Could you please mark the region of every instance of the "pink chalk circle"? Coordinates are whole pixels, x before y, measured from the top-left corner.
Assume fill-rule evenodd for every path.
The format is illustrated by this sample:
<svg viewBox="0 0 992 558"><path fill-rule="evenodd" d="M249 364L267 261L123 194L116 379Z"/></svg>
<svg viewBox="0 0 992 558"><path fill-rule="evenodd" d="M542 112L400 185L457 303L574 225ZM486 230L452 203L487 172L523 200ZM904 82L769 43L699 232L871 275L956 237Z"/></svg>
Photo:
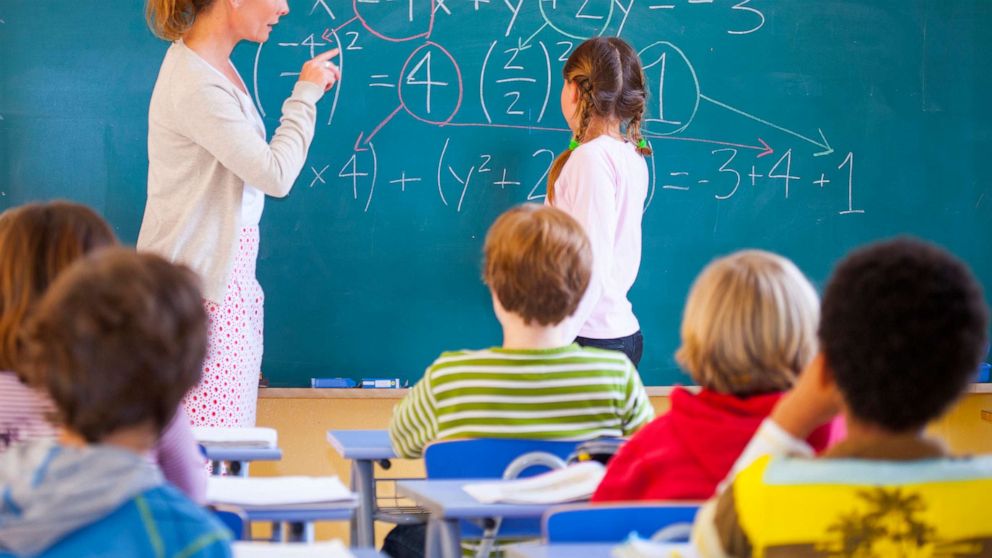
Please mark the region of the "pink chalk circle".
<svg viewBox="0 0 992 558"><path fill-rule="evenodd" d="M462 76L460 69L456 61L449 51L440 45L431 41L428 41L413 51L404 63L398 82L398 93L401 105L406 112L419 121L431 124L444 125L452 121L460 108L462 103L464 90ZM446 118L440 120L419 115L409 107L404 98L405 80L409 66L421 51L432 47L435 48L445 55L451 63L455 71L458 90L458 96L454 107Z"/></svg>
<svg viewBox="0 0 992 558"><path fill-rule="evenodd" d="M377 29L366 17L361 11L360 6L378 4L378 2L361 2L358 0L353 0L353 10L364 28L378 38L391 42L403 42L423 38L430 38L433 29L435 18L435 0L428 0L430 5L430 14L426 29L420 32L411 34L406 36L391 36ZM426 0L407 0L410 1L424 2Z"/></svg>

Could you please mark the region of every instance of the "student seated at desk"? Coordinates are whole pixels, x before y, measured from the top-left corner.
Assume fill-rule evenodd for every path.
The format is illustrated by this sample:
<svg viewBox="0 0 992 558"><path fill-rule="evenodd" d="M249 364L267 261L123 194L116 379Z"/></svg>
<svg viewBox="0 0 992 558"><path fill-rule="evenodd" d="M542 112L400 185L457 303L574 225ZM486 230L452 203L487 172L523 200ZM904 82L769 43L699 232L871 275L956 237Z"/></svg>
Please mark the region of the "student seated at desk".
<svg viewBox="0 0 992 558"><path fill-rule="evenodd" d="M654 416L637 371L623 353L580 347L563 336L562 322L574 312L590 280L592 253L582 226L561 210L529 203L511 209L498 218L485 238L483 279L492 293L494 312L503 329L503 346L476 351L443 352L395 410L388 430L398 457L419 458L428 442L441 439L486 437L579 440L630 435Z"/></svg>
<svg viewBox="0 0 992 558"><path fill-rule="evenodd" d="M29 376L40 383L51 398L63 429L58 441L39 439L13 446L0 456L0 557L94 558L98 557L229 558L230 533L205 511L163 480L160 470L144 457L175 413L181 398L198 381L207 343L206 317L195 275L158 257L119 249L106 249L75 263L55 281L40 302L26 330L23 362Z"/></svg>
<svg viewBox="0 0 992 558"><path fill-rule="evenodd" d="M70 202L56 201L45 203L33 203L10 209L0 214L0 454L15 443L36 438L55 438L58 425L50 422L54 407L46 394L29 386L29 379L18 365L21 331L47 287L70 265L90 253L118 243L109 225L89 207ZM186 414L181 407L149 455L161 468L166 478L195 501L203 502L205 498L207 475Z"/></svg>
<svg viewBox="0 0 992 558"><path fill-rule="evenodd" d="M483 279L491 290L494 310L503 330L503 346L476 351L458 351L441 354L394 412L389 431L397 456L418 458L429 441L451 438L511 438L579 440L630 435L653 417L653 410L634 366L623 353L577 346L567 339L563 321L575 311L590 281L592 253L588 240L579 223L559 209L531 204L511 208L494 222L485 241ZM423 529L414 536L399 535L419 528L403 526L392 531L383 550L395 557L423 554Z"/></svg>
<svg viewBox="0 0 992 558"><path fill-rule="evenodd" d="M857 250L839 265L825 290L819 334L821 352L802 373L795 388L781 400L740 457L729 487L700 510L694 529L694 542L701 557L796 556L992 556L992 526L987 513L992 487L992 456L954 458L940 442L925 435L924 428L963 394L985 351L988 316L980 287L965 265L935 246L909 239L897 239ZM847 418L847 438L816 459L803 439L839 411Z"/></svg>
<svg viewBox="0 0 992 558"><path fill-rule="evenodd" d="M816 352L816 329L819 317L819 300L813 287L792 261L768 252L747 249L710 262L694 283L686 302L681 329L682 343L675 358L702 389L697 395L678 387L671 394L671 409L638 432L609 463L607 473L591 500L595 501L644 500L704 500L711 497L753 435L779 399ZM830 427L822 427L808 439L817 452L825 447Z"/></svg>

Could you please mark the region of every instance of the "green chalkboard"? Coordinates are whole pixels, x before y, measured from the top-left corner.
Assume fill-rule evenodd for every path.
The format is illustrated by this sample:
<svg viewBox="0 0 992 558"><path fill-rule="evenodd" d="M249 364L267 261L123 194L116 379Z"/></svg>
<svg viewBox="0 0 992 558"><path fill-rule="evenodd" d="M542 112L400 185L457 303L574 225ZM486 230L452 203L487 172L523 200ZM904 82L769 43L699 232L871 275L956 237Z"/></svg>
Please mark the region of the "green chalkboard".
<svg viewBox="0 0 992 558"><path fill-rule="evenodd" d="M242 44L233 56L272 131L302 61L335 44L342 46L343 81L319 105L319 127L304 171L287 200L270 200L263 220L259 278L267 293L264 370L276 386L305 386L311 376L400 377L414 381L440 350L496 345L501 339L479 271L481 244L489 223L506 207L528 200L541 202L548 163L569 141L558 102L561 60L583 37L618 33L641 51L650 84L651 191L644 218L644 262L631 296L647 342L641 374L653 386L687 381L674 364L681 310L691 280L712 257L746 246L774 250L794 259L819 286L848 249L873 239L909 232L944 244L971 264L987 288L992 288L992 109L992 1L969 0L290 0L291 10L265 45ZM91 204L107 215L125 241L135 241L145 200L147 105L165 45L146 30L140 1L0 0L0 209L34 199L65 197Z"/></svg>

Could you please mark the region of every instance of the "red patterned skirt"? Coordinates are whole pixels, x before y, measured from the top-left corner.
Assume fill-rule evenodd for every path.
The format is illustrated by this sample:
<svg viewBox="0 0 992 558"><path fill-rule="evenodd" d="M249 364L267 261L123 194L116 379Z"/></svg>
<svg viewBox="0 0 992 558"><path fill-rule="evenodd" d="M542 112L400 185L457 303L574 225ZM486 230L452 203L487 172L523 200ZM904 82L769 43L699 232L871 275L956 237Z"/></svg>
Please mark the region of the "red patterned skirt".
<svg viewBox="0 0 992 558"><path fill-rule="evenodd" d="M209 320L208 352L204 363L201 383L187 394L184 404L193 426L254 426L263 347L263 314L264 294L255 276L260 231L257 227L244 227L240 232L238 249L224 299L221 303L204 301Z"/></svg>

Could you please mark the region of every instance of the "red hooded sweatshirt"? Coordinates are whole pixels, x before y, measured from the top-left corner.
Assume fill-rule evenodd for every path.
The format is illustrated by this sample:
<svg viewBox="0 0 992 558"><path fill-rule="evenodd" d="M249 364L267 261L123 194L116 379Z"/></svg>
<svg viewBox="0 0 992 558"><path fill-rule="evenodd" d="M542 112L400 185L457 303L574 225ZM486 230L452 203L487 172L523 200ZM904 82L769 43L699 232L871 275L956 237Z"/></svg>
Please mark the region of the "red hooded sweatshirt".
<svg viewBox="0 0 992 558"><path fill-rule="evenodd" d="M694 394L682 388L672 390L670 410L647 425L622 447L610 462L605 476L592 498L592 502L631 500L705 500L713 495L719 482L723 480L764 419L768 416L783 393L777 393L741 398L704 389ZM818 453L826 447L830 433L830 424L815 431L808 441Z"/></svg>

